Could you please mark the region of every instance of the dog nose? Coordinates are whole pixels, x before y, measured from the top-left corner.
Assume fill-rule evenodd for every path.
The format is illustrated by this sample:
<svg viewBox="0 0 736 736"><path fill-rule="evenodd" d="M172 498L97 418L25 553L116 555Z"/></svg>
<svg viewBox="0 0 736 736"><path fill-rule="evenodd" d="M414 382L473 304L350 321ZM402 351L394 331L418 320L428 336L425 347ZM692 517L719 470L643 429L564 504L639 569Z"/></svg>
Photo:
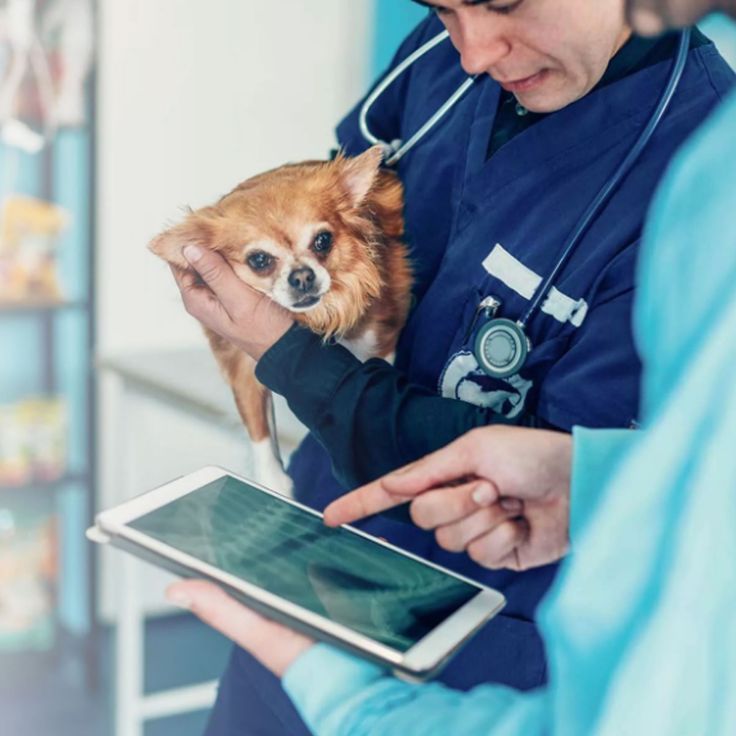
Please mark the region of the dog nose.
<svg viewBox="0 0 736 736"><path fill-rule="evenodd" d="M306 292L313 288L316 277L314 271L308 267L304 267L293 270L288 278L288 282L291 287L297 291Z"/></svg>

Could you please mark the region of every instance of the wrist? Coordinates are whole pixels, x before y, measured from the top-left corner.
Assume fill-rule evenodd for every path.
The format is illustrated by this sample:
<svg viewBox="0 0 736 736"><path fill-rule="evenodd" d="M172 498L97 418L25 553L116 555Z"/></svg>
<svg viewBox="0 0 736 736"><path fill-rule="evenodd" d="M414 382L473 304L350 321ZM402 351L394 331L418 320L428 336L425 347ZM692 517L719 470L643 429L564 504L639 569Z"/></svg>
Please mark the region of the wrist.
<svg viewBox="0 0 736 736"><path fill-rule="evenodd" d="M268 667L276 677L283 678L289 669L304 655L315 646L314 640L310 639L295 632L289 632L293 637L293 641L290 641L287 647L275 647L271 661L268 662Z"/></svg>
<svg viewBox="0 0 736 736"><path fill-rule="evenodd" d="M269 323L262 332L256 335L250 334L247 340L240 341L238 346L258 363L263 355L282 339L284 335L288 332L294 323L285 313L282 317L276 318Z"/></svg>

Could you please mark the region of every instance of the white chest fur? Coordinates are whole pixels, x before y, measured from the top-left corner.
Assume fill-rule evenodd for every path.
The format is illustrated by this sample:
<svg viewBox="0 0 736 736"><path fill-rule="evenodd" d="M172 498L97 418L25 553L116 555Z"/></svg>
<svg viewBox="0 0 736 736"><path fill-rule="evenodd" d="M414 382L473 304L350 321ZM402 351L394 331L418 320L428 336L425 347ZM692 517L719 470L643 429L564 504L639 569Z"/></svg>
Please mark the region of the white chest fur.
<svg viewBox="0 0 736 736"><path fill-rule="evenodd" d="M341 339L339 342L355 356L359 360L363 362L377 355L378 343L376 331L368 328L362 335L352 339Z"/></svg>

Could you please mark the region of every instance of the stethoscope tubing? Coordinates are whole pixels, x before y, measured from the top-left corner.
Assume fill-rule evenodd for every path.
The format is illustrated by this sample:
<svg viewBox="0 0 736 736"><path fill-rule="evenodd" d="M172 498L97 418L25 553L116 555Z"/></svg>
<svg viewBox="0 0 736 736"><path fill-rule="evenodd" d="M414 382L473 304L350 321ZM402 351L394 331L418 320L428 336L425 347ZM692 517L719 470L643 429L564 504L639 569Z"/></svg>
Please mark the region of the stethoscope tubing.
<svg viewBox="0 0 736 736"><path fill-rule="evenodd" d="M689 51L691 32L689 28L682 31L676 56L666 85L645 127L629 152L586 209L573 229L572 233L552 270L536 290L523 317L515 322L502 318L493 319L482 329L487 331L490 325L504 323L503 331L515 335L522 349L510 368L502 367L489 374L500 376L510 375L520 370L531 347L526 332L526 327L550 291L555 281L597 216L610 199L646 148L670 106L683 74ZM383 146L385 165L394 165L434 127L473 85L478 77L468 77L448 99L405 143L398 139L388 143L371 134L367 121L368 113L375 102L396 79L410 66L449 36L448 31L442 31L412 53L380 82L366 99L360 110L359 123L361 133L370 144ZM483 368L488 372L492 368Z"/></svg>
<svg viewBox="0 0 736 736"><path fill-rule="evenodd" d="M667 84L647 125L632 148L614 173L601 189L577 223L572 235L551 272L537 289L536 294L524 315L517 323L520 327L525 327L551 289L554 282L597 215L606 204L643 152L667 111L677 89L686 65L692 29L688 28L682 31L676 56Z"/></svg>
<svg viewBox="0 0 736 736"><path fill-rule="evenodd" d="M445 30L435 36L417 49L398 65L378 84L362 105L359 116L359 125L361 133L367 141L374 145L381 145L385 151L385 165L393 166L421 140L455 105L473 85L477 77L473 76L468 77L446 101L406 142L396 141L389 143L381 140L372 134L367 123L367 117L371 108L376 101L395 80L410 66L440 43L449 37L449 32Z"/></svg>

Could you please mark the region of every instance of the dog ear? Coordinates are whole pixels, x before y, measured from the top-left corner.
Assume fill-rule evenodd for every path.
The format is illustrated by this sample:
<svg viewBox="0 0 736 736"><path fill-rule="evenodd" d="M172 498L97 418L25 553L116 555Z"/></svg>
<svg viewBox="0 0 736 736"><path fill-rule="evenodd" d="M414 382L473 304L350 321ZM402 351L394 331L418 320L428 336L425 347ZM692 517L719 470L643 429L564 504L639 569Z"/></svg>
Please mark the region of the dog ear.
<svg viewBox="0 0 736 736"><path fill-rule="evenodd" d="M356 207L361 204L371 189L374 183L383 159L383 150L381 146L373 146L357 157L342 159L342 181L348 192L352 205Z"/></svg>
<svg viewBox="0 0 736 736"><path fill-rule="evenodd" d="M163 232L157 236L149 243L148 248L156 255L171 264L185 269L191 267L182 254L183 247L190 244L211 249L214 232L213 223L198 213L192 213L181 223Z"/></svg>

